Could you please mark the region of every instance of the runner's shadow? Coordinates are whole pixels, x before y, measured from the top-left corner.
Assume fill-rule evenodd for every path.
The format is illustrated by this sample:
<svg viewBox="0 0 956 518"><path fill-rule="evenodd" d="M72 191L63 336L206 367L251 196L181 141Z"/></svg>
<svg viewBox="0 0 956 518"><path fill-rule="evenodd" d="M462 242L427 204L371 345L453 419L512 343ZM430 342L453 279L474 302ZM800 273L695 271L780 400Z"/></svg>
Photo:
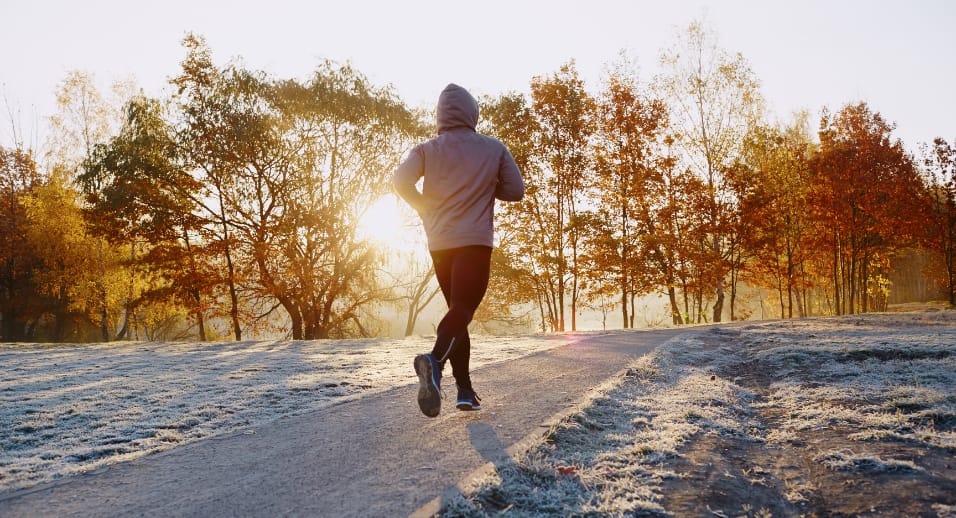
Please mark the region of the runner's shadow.
<svg viewBox="0 0 956 518"><path fill-rule="evenodd" d="M497 433L492 425L480 422L472 422L466 425L471 445L478 454L498 472L501 477L509 467L514 465L514 461L509 454ZM440 508L444 509L453 499L461 497L463 488L460 483L442 495ZM488 469L483 469L482 472L489 473Z"/></svg>
<svg viewBox="0 0 956 518"><path fill-rule="evenodd" d="M493 427L488 424L480 422L470 422L466 426L472 446L482 459L492 465L493 469L500 473L514 463ZM410 518L433 518L441 515L446 508L456 500L462 497L462 483L467 481L459 481L459 483L446 489L436 498L411 515ZM485 467L471 475L479 475L489 472Z"/></svg>
<svg viewBox="0 0 956 518"><path fill-rule="evenodd" d="M513 463L511 458L494 429L491 425L479 422L471 422L466 427L469 433L470 441L475 450L480 454L483 459L493 464L499 471L504 467Z"/></svg>

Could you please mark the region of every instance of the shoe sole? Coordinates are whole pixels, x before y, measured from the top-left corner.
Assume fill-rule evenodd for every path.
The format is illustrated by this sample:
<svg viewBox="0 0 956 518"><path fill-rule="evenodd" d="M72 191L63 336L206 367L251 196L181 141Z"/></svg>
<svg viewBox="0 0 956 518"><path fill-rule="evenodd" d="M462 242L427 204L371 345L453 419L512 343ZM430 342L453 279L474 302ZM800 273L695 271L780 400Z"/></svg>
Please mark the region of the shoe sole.
<svg viewBox="0 0 956 518"><path fill-rule="evenodd" d="M423 414L429 417L435 417L439 415L441 407L441 399L439 390L434 384L432 380L432 368L431 363L425 355L417 355L414 360L414 367L420 382L420 386L418 396L418 404Z"/></svg>
<svg viewBox="0 0 956 518"><path fill-rule="evenodd" d="M456 405L457 409L464 411L477 411L481 409L480 405L476 406L469 403L465 402L463 403L459 403Z"/></svg>

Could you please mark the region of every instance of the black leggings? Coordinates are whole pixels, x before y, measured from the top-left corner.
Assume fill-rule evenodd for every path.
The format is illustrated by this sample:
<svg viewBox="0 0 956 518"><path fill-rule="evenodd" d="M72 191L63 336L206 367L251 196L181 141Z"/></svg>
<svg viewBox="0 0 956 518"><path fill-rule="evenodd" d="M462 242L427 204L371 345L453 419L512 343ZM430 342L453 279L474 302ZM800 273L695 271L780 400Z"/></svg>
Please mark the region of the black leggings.
<svg viewBox="0 0 956 518"><path fill-rule="evenodd" d="M441 366L446 359L451 362L453 375L459 387L465 390L472 390L469 372L470 346L470 339L467 328L487 289L489 279L492 248L484 246L468 246L459 248L436 251L431 252L437 278L449 309L440 322L437 331L437 337L432 353Z"/></svg>

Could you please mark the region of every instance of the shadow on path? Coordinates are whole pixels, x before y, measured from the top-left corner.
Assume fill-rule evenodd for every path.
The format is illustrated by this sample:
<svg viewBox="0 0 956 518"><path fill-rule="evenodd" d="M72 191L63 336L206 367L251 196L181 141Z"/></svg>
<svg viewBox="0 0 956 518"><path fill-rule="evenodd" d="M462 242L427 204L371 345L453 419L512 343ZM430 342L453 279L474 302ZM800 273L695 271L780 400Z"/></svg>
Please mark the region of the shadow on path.
<svg viewBox="0 0 956 518"><path fill-rule="evenodd" d="M506 447L492 425L482 422L471 422L465 426L472 447L486 463L478 472L472 474L471 478L495 471L499 472L514 464L513 460ZM439 497L433 500L409 516L415 518L433 517L437 515L457 498L461 495L463 481L444 489Z"/></svg>

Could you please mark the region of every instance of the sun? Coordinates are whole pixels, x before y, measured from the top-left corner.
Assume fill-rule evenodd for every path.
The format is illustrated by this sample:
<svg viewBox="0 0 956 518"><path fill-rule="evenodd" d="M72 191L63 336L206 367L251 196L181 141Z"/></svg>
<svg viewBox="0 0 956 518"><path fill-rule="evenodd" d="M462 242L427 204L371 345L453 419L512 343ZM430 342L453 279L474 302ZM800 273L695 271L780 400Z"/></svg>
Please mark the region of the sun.
<svg viewBox="0 0 956 518"><path fill-rule="evenodd" d="M383 248L395 251L410 251L423 248L422 229L419 222L413 215L413 211L400 203L396 196L388 194L380 197L372 202L359 220L357 228L357 234L360 239L367 240Z"/></svg>

